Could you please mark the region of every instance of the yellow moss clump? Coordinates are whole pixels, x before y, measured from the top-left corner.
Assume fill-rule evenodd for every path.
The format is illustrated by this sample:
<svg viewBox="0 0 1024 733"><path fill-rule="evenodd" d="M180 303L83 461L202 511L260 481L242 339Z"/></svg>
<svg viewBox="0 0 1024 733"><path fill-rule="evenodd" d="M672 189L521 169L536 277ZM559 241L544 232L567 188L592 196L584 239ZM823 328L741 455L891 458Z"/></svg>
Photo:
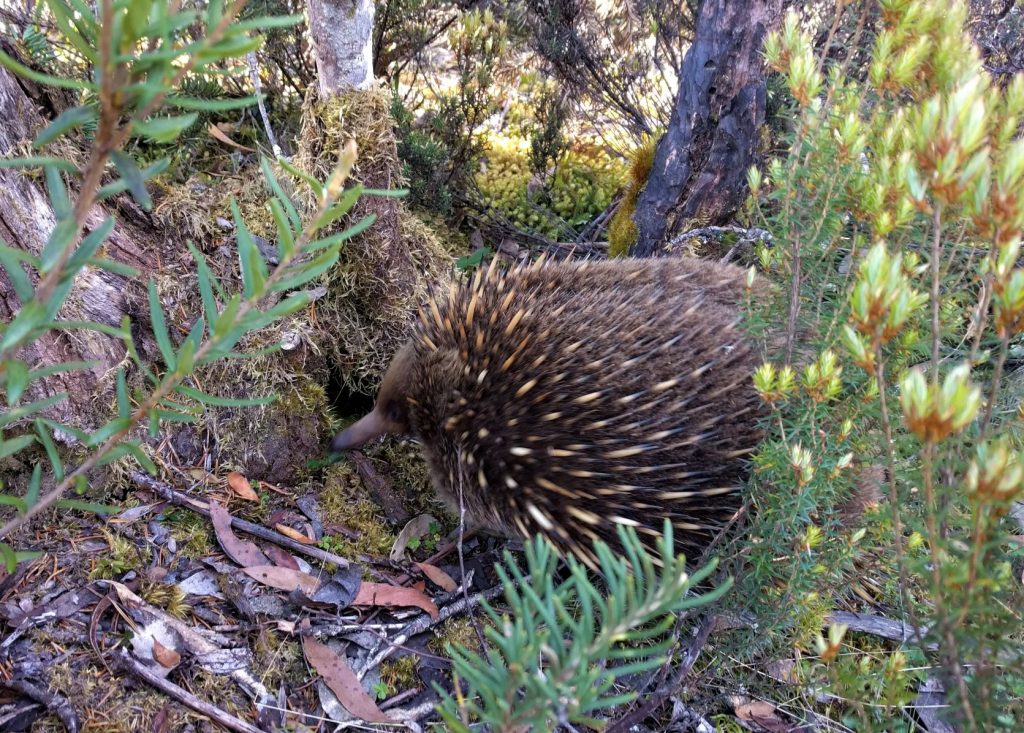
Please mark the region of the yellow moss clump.
<svg viewBox="0 0 1024 733"><path fill-rule="evenodd" d="M623 257L627 255L630 247L636 241L638 233L633 217L637 200L646 182L652 168L659 136L651 135L633 152L628 178L621 202L608 227L609 257Z"/></svg>
<svg viewBox="0 0 1024 733"><path fill-rule="evenodd" d="M609 153L604 146L579 141L559 159L548 181L543 181L530 170L530 142L513 134L490 137L485 159L474 179L487 202L499 210L516 226L534 231L557 240L559 229L558 218L574 227L584 225L608 207L626 172L620 158Z"/></svg>

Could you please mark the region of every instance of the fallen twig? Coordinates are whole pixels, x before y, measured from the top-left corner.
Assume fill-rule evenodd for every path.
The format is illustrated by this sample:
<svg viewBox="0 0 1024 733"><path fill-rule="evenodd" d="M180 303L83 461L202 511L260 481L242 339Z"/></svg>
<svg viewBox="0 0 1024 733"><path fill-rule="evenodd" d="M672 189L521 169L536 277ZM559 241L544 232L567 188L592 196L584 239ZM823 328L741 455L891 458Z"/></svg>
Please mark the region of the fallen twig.
<svg viewBox="0 0 1024 733"><path fill-rule="evenodd" d="M242 733L264 733L260 729L199 698L193 694L166 679L161 677L146 666L135 660L126 650L121 650L115 658L115 665L120 671L132 673L155 688L193 710L207 717L224 728Z"/></svg>
<svg viewBox="0 0 1024 733"><path fill-rule="evenodd" d="M844 624L852 631L866 633L902 643L908 642L918 638L923 638L929 630L923 627L916 629L910 624L904 621L896 620L877 615L841 611L837 611L830 614L827 619L827 623ZM929 645L925 648L932 649L937 648L936 645Z"/></svg>
<svg viewBox="0 0 1024 733"><path fill-rule="evenodd" d="M639 707L615 721L606 729L607 733L625 733L640 723L660 705L664 703L683 683L695 664L712 633L718 627L718 616L709 616L696 628L693 638L688 645L672 677L657 688ZM703 718L689 710L691 717L695 716L703 724L708 725Z"/></svg>
<svg viewBox="0 0 1024 733"><path fill-rule="evenodd" d="M405 524L411 517L391 484L379 474L368 457L360 451L352 450L347 453L354 465L357 472L367 486L372 496L384 511L389 520L399 525Z"/></svg>
<svg viewBox="0 0 1024 733"><path fill-rule="evenodd" d="M346 568L351 564L347 559L317 547L303 544L265 527L236 517L231 517L231 528L247 533L295 552L325 562L334 563L340 568ZM189 509L209 518L209 508L207 504L175 490L170 486L136 470L130 475L134 482L159 494L165 501Z"/></svg>
<svg viewBox="0 0 1024 733"><path fill-rule="evenodd" d="M69 733L77 733L81 727L76 711L67 698L60 694L52 692L46 688L32 683L23 678L18 677L8 680L0 679L0 686L19 693L43 706L60 720Z"/></svg>
<svg viewBox="0 0 1024 733"><path fill-rule="evenodd" d="M499 584L491 588L468 597L463 597L452 603L440 609L437 618L432 618L427 614L421 614L403 628L394 638L387 640L385 648L368 658L362 668L357 672L357 676L360 680L371 670L377 666L411 638L454 616L478 605L484 600L491 600L504 592L504 586Z"/></svg>

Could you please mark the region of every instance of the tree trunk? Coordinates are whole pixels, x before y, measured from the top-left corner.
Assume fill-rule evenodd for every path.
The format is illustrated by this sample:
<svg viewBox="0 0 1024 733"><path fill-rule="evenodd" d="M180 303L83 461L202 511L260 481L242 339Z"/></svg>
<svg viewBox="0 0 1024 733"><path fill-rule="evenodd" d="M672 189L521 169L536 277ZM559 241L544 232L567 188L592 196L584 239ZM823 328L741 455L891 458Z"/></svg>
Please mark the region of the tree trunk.
<svg viewBox="0 0 1024 733"><path fill-rule="evenodd" d="M310 35L313 40L321 99L343 90L368 90L373 84L373 44L374 0L308 0L308 15Z"/></svg>
<svg viewBox="0 0 1024 733"><path fill-rule="evenodd" d="M107 412L113 404L113 381L107 378L111 369L125 358L125 346L120 340L92 330L49 332L16 355L32 368L79 360L93 362L95 366L33 382L22 399L23 403L60 392L67 392L69 398L48 410L46 416L77 428L92 429L109 416ZM39 255L56 223L55 211L38 179L19 169L0 169L0 239L9 245ZM89 267L82 271L60 314L61 319L94 321L117 327L126 313L138 321L132 305L146 302L142 286L119 275ZM41 99L38 88L0 67L0 152L0 157L9 158L28 153L30 142L46 123L36 107ZM138 268L142 273L154 272L158 250L142 231L120 216L102 251L106 257ZM0 267L0 320L9 322L22 307L5 272ZM106 209L98 205L90 212L86 232L97 226L109 215ZM140 347L145 354L153 343L148 334L139 334Z"/></svg>
<svg viewBox="0 0 1024 733"><path fill-rule="evenodd" d="M393 197L363 196L353 208L348 224L372 214L375 223L344 246L322 306L337 326L334 341L327 350L345 391L356 393L374 393L394 353L406 339L417 307L423 302L427 286L442 280L452 261L438 241L408 209L404 201ZM353 176L368 188L395 189L404 185L391 114L391 91L384 85L374 82L369 64L358 72L336 66L354 59L372 61L373 25L350 21L345 29L339 27L341 16L352 12L358 20L364 11L372 18L373 2L345 0L309 0L310 29L320 78L317 101L308 99L295 163L307 171L325 178L341 146L351 139L357 142L357 161Z"/></svg>
<svg viewBox="0 0 1024 733"><path fill-rule="evenodd" d="M759 132L765 116L766 93L764 68L760 53L766 33L781 11L781 0L703 0L697 19L694 40L682 63L679 91L667 131L659 142L652 170L637 203L634 218L639 234L629 253L639 256L652 256L689 221L701 225L717 225L728 221L742 203L746 190L746 172L755 159Z"/></svg>

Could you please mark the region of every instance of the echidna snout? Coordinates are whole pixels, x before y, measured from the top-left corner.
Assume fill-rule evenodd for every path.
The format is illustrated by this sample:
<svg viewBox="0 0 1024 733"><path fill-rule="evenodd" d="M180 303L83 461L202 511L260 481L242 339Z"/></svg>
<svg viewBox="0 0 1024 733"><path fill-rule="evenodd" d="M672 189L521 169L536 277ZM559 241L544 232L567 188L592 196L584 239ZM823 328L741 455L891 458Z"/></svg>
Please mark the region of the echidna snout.
<svg viewBox="0 0 1024 733"><path fill-rule="evenodd" d="M472 524L511 536L545 535L559 548L594 564L593 541L600 539L618 545L617 526L634 527L642 538L660 537L666 517L672 522L678 548L690 554L701 551L731 520L742 503L741 489L746 472L743 458L757 446L761 405L751 384L759 356L739 326L741 301L747 296L746 273L741 268L694 259L664 258L522 266L502 274L494 267L433 296L421 310L410 342L397 354L384 379L373 411L333 439L332 450L348 450L387 433L407 433L420 441L436 491L450 506L463 508Z"/></svg>
<svg viewBox="0 0 1024 733"><path fill-rule="evenodd" d="M414 344L410 341L396 353L381 383L373 410L338 434L331 442L331 451L336 453L356 449L385 435L400 435L408 432L408 381L411 377L414 356Z"/></svg>

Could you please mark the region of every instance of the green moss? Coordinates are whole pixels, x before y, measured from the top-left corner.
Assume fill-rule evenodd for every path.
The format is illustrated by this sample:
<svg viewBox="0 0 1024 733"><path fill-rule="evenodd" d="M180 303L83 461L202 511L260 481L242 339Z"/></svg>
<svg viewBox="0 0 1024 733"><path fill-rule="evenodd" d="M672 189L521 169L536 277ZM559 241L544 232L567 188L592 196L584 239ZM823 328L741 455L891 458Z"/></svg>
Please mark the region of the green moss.
<svg viewBox="0 0 1024 733"><path fill-rule="evenodd" d="M438 631L436 636L428 642L428 649L432 652L439 655L446 655L448 646L456 646L476 652L480 651L479 639L472 619L464 616L460 616L449 621ZM489 625L485 619L479 619L483 629Z"/></svg>
<svg viewBox="0 0 1024 733"><path fill-rule="evenodd" d="M385 660L380 666L381 681L387 688L389 694L394 694L420 685L416 673L418 666L418 658L411 654L397 659Z"/></svg>
<svg viewBox="0 0 1024 733"><path fill-rule="evenodd" d="M339 536L324 538L331 550L343 555L364 554L374 556L388 555L397 535L387 529L387 524L382 512L371 498L351 463L342 460L326 469L322 490L319 499L324 522L340 524L358 534L356 539Z"/></svg>
<svg viewBox="0 0 1024 733"><path fill-rule="evenodd" d="M307 669L300 645L293 640L268 627L262 625L253 645L254 668L266 671L260 681L269 689L277 689L283 681L291 681L303 679L307 673Z"/></svg>
<svg viewBox="0 0 1024 733"><path fill-rule="evenodd" d="M184 618L191 612L191 606L185 601L186 595L177 585L161 583L143 582L139 595L147 602L154 606L162 608L175 618Z"/></svg>
<svg viewBox="0 0 1024 733"><path fill-rule="evenodd" d="M100 532L108 544L109 551L98 556L89 576L91 580L100 579L116 579L131 570L142 570L148 563L152 554L148 546L137 546L129 540L117 534L101 528Z"/></svg>
<svg viewBox="0 0 1024 733"><path fill-rule="evenodd" d="M558 238L560 220L572 227L583 226L606 209L622 183L625 171L621 160L596 143L578 142L563 154L550 173L549 180L542 180L530 170L530 144L526 139L514 136L494 136L489 140L486 160L475 177L476 183L487 202L498 209L516 226L537 232L550 238Z"/></svg>
<svg viewBox="0 0 1024 733"><path fill-rule="evenodd" d="M214 550L212 526L207 518L184 509L172 509L165 520L178 546L178 551L181 556L192 559L196 559L207 556Z"/></svg>

